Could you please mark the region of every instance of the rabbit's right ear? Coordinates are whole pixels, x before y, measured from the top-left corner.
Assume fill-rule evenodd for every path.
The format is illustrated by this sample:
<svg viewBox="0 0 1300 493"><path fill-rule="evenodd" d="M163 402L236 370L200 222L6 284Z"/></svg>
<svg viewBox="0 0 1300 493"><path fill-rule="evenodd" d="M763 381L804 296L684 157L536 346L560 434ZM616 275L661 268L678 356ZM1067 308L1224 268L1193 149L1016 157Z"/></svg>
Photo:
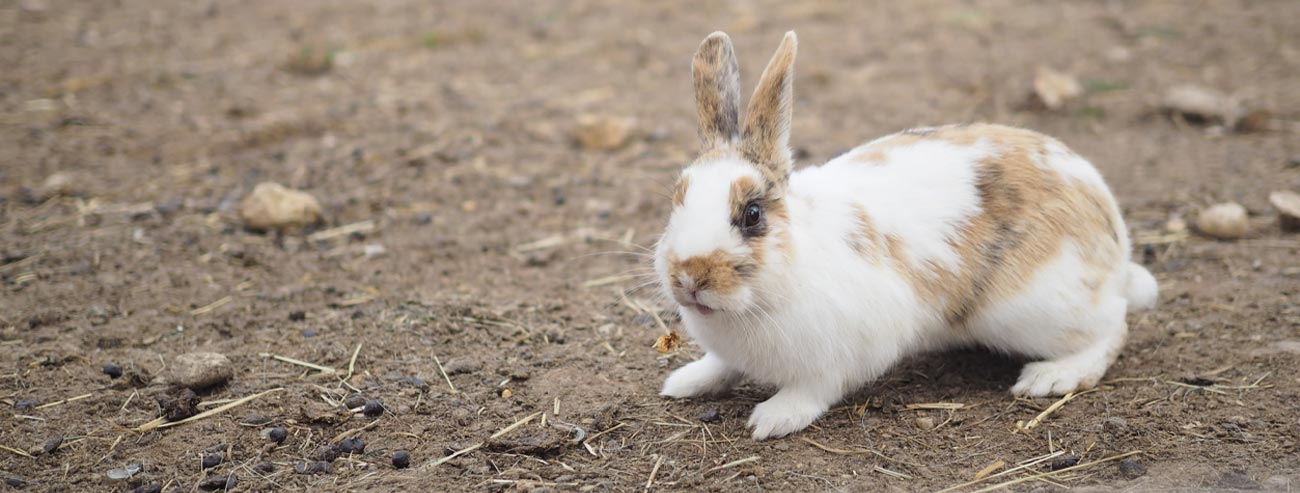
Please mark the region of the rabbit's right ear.
<svg viewBox="0 0 1300 493"><path fill-rule="evenodd" d="M719 31L711 34L703 41L694 56L692 70L701 143L704 151L730 146L739 139L739 84L738 65L731 40L725 33Z"/></svg>

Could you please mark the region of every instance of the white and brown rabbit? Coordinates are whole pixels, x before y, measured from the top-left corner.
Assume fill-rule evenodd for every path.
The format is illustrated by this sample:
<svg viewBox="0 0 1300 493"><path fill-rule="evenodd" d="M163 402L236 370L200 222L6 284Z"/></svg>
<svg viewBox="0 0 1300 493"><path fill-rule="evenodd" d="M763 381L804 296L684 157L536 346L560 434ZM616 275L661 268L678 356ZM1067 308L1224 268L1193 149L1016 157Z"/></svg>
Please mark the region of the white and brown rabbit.
<svg viewBox="0 0 1300 493"><path fill-rule="evenodd" d="M775 395L755 407L749 420L755 439L782 436L805 428L847 393L880 376L902 358L920 352L971 344L1041 360L1026 365L1011 392L1029 397L1060 394L1096 386L1127 337L1126 311L1155 306L1157 283L1148 271L1129 260L1130 241L1116 202L1096 168L1055 139L1026 130L986 123L913 129L874 140L828 162L794 171L788 144L797 36L790 31L763 72L741 121L737 63L729 37L719 31L705 39L693 58L693 78L703 152L680 174L669 223L657 246L654 266L665 293L678 303L686 330L707 354L672 373L663 384L662 395L683 398L723 392L743 377L779 388Z"/></svg>

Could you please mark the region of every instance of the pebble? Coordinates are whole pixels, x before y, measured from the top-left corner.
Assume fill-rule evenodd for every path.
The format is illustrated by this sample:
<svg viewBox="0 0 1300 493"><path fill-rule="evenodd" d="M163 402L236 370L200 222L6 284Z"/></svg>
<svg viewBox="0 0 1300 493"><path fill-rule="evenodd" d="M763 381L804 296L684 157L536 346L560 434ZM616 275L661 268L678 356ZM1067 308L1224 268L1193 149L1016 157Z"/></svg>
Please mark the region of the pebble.
<svg viewBox="0 0 1300 493"><path fill-rule="evenodd" d="M121 367L115 364L107 364L103 366L102 370L104 374L108 375L111 379L115 379L121 377L123 373L123 371Z"/></svg>
<svg viewBox="0 0 1300 493"><path fill-rule="evenodd" d="M14 408L18 410L28 410L36 407L40 405L39 401L32 399L24 399L14 402Z"/></svg>
<svg viewBox="0 0 1300 493"><path fill-rule="evenodd" d="M287 437L287 430L283 427L276 426L265 430L265 438L277 444L283 443Z"/></svg>
<svg viewBox="0 0 1300 493"><path fill-rule="evenodd" d="M4 481L6 485L12 488L17 489L25 487L28 484L27 481L20 477L14 476L7 476Z"/></svg>
<svg viewBox="0 0 1300 493"><path fill-rule="evenodd" d="M183 387L178 389L173 389L169 392L156 395L155 399L162 411L164 416L171 421L176 421L190 417L198 414L197 406L200 401L198 395L188 388Z"/></svg>
<svg viewBox="0 0 1300 493"><path fill-rule="evenodd" d="M1054 471L1071 467L1077 465L1080 459L1079 455L1070 454L1066 455L1060 456L1052 460L1049 468Z"/></svg>
<svg viewBox="0 0 1300 493"><path fill-rule="evenodd" d="M410 463L410 453L404 450L397 450L392 457L392 465L398 469L403 469L409 467Z"/></svg>
<svg viewBox="0 0 1300 493"><path fill-rule="evenodd" d="M1066 73L1056 71L1047 67L1038 67L1033 82L1034 93L1046 108L1054 110L1061 108L1066 102L1080 96L1083 92L1082 86L1074 76Z"/></svg>
<svg viewBox="0 0 1300 493"><path fill-rule="evenodd" d="M338 445L340 452L348 454L363 454L367 444L361 438L349 438L340 441Z"/></svg>
<svg viewBox="0 0 1300 493"><path fill-rule="evenodd" d="M917 428L927 431L932 430L936 427L936 422L935 424L934 418L930 417L923 416L915 419L915 423Z"/></svg>
<svg viewBox="0 0 1300 493"><path fill-rule="evenodd" d="M146 483L148 484L141 485L132 490L132 493L161 493L162 489L161 485L158 483Z"/></svg>
<svg viewBox="0 0 1300 493"><path fill-rule="evenodd" d="M213 476L209 477L199 484L199 488L210 491L215 490L227 490L234 489L238 483L237 477L233 476Z"/></svg>
<svg viewBox="0 0 1300 493"><path fill-rule="evenodd" d="M631 118L593 115L585 114L578 117L576 126L573 132L575 138L582 148L588 150L613 150L623 147L628 141L636 121Z"/></svg>
<svg viewBox="0 0 1300 493"><path fill-rule="evenodd" d="M203 457L201 463L202 469L207 469L215 467L219 465L223 462L224 458L222 454L218 453L211 453L213 454L208 454Z"/></svg>
<svg viewBox="0 0 1300 493"><path fill-rule="evenodd" d="M1142 476L1147 473L1147 468L1132 458L1121 460L1118 466L1122 474L1129 479L1134 479Z"/></svg>
<svg viewBox="0 0 1300 493"><path fill-rule="evenodd" d="M373 400L366 401L363 407L362 413L366 416L371 417L376 417L382 415L384 411L384 406L378 399L371 399Z"/></svg>
<svg viewBox="0 0 1300 493"><path fill-rule="evenodd" d="M222 354L211 352L193 352L180 355L173 359L170 369L170 383L192 389L198 390L218 385L224 383L232 377L234 373L233 367L229 359Z"/></svg>
<svg viewBox="0 0 1300 493"><path fill-rule="evenodd" d="M296 473L304 475L323 474L329 473L331 468L329 463L324 461L317 461L315 462L300 462L295 464L294 469Z"/></svg>
<svg viewBox="0 0 1300 493"><path fill-rule="evenodd" d="M1275 191L1269 194L1270 204L1279 212L1279 226L1283 231L1294 232L1300 231L1300 194L1289 191Z"/></svg>
<svg viewBox="0 0 1300 493"><path fill-rule="evenodd" d="M65 439L61 436L56 436L45 441L42 447L42 452L45 454L50 454L58 450L62 444Z"/></svg>
<svg viewBox="0 0 1300 493"><path fill-rule="evenodd" d="M1230 128L1235 126L1245 112L1238 101L1219 91L1195 85L1183 85L1170 88L1165 94L1161 105L1165 110L1182 115L1189 118L1208 123L1220 123Z"/></svg>
<svg viewBox="0 0 1300 493"><path fill-rule="evenodd" d="M316 450L315 457L319 460L326 462L332 462L338 458L341 452L338 446L334 445L325 445L320 447Z"/></svg>
<svg viewBox="0 0 1300 493"><path fill-rule="evenodd" d="M241 424L254 425L263 425L269 423L272 419L264 415L254 413L247 415L241 420Z"/></svg>
<svg viewBox="0 0 1300 493"><path fill-rule="evenodd" d="M718 409L712 408L697 416L697 419L705 423L713 423L718 421L721 419L721 415Z"/></svg>
<svg viewBox="0 0 1300 493"><path fill-rule="evenodd" d="M346 397L344 401L344 406L350 409L354 409L363 407L366 403L365 399L362 395L353 393Z"/></svg>
<svg viewBox="0 0 1300 493"><path fill-rule="evenodd" d="M263 182L255 187L252 193L241 202L239 209L239 216L246 227L255 230L298 231L321 220L322 210L320 203L311 195L300 191L289 189L273 182Z"/></svg>
<svg viewBox="0 0 1300 493"><path fill-rule="evenodd" d="M269 474L274 472L275 468L274 464L269 461L261 461L253 466L254 471L265 474Z"/></svg>
<svg viewBox="0 0 1300 493"><path fill-rule="evenodd" d="M298 310L297 311L293 311L289 313L288 318L291 321L304 321L306 317L305 311Z"/></svg>
<svg viewBox="0 0 1300 493"><path fill-rule="evenodd" d="M1246 236L1249 232L1249 225L1246 208L1232 201L1211 206L1200 212L1196 220L1196 226L1198 231L1208 236L1219 239L1236 239Z"/></svg>

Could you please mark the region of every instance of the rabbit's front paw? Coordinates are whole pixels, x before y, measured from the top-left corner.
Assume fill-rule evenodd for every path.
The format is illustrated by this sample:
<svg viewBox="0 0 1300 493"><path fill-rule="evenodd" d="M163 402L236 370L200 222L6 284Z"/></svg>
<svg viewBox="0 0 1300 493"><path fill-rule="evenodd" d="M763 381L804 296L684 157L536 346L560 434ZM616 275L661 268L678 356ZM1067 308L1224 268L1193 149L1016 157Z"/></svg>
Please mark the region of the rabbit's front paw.
<svg viewBox="0 0 1300 493"><path fill-rule="evenodd" d="M721 393L730 389L739 377L738 373L728 367L716 357L711 355L707 355L703 358L689 364L673 372L665 381L660 395L675 398L684 398Z"/></svg>
<svg viewBox="0 0 1300 493"><path fill-rule="evenodd" d="M816 399L790 392L781 391L768 400L757 405L754 409L748 422L748 426L753 429L753 439L758 440L780 437L804 429L828 409Z"/></svg>

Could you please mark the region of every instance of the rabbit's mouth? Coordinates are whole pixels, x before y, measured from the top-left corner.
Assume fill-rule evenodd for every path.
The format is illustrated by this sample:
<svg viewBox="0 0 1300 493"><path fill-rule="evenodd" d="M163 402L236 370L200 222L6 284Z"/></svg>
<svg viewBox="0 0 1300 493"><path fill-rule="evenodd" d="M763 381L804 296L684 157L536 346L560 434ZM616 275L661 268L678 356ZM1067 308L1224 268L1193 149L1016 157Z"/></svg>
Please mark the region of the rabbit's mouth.
<svg viewBox="0 0 1300 493"><path fill-rule="evenodd" d="M711 314L716 310L704 304L688 302L683 304L689 308L693 309L697 311L702 315L706 316Z"/></svg>

